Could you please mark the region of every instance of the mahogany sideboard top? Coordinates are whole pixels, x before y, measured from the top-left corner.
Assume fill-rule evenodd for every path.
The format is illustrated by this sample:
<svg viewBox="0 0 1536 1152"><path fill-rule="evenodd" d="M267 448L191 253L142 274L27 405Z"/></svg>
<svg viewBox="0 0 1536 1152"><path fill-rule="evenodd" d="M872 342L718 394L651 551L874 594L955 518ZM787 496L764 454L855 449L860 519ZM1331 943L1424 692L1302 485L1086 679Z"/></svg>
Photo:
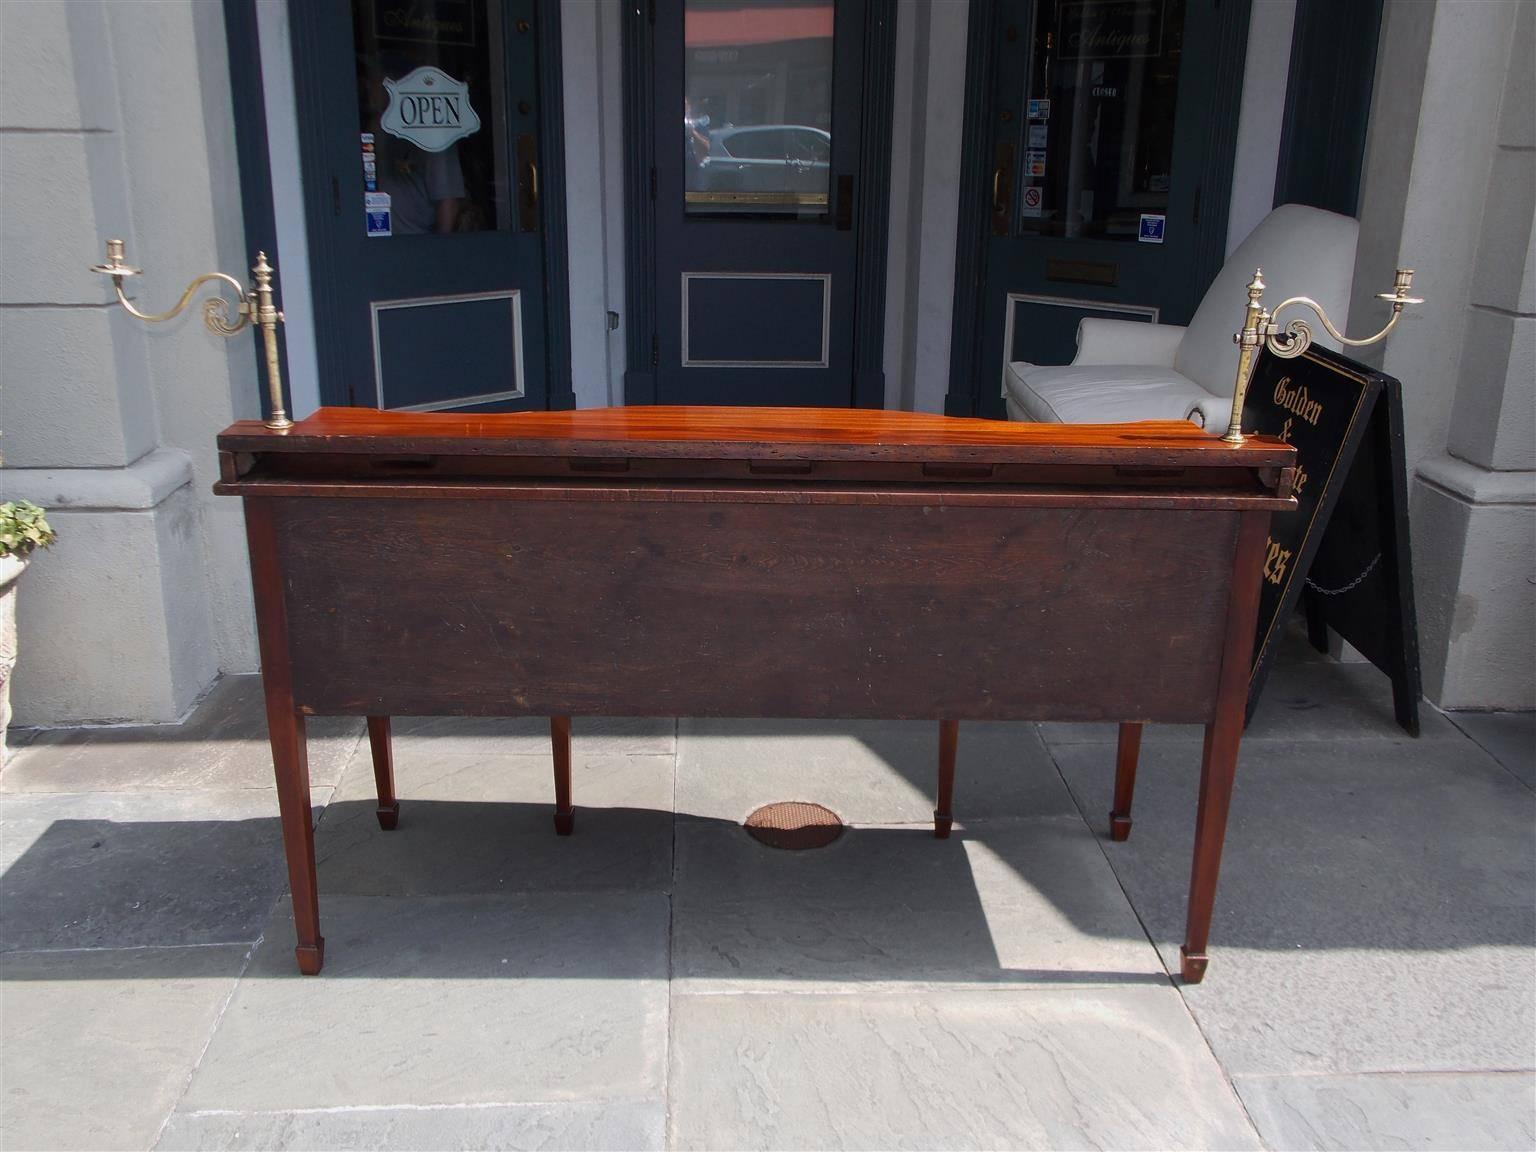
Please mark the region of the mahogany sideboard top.
<svg viewBox="0 0 1536 1152"><path fill-rule="evenodd" d="M1207 725L1184 975L1199 979L1242 718L1269 513L1293 507L1294 449L1268 437L1231 445L1186 423L1039 425L883 411L656 407L487 415L324 409L284 431L243 420L221 434L221 493L243 496L273 750L303 970L318 971L321 953L303 730L307 715L367 715L385 828L396 820L387 718L400 714L553 716L558 829L570 832L569 716L618 715L929 719L941 722L938 828L947 833L958 721L973 719L1121 721L1115 835L1127 832L1136 747L1127 734L1149 720Z"/></svg>
<svg viewBox="0 0 1536 1152"><path fill-rule="evenodd" d="M469 414L395 412L361 408L323 408L286 430L273 430L256 420L238 421L219 435L219 449L233 453L442 453L467 456L783 460L886 462L1105 463L1136 467L1179 465L1277 467L1293 462L1294 450L1274 438L1254 437L1233 446L1181 420L1101 425L1036 424L877 410L708 407L626 407L553 412Z"/></svg>

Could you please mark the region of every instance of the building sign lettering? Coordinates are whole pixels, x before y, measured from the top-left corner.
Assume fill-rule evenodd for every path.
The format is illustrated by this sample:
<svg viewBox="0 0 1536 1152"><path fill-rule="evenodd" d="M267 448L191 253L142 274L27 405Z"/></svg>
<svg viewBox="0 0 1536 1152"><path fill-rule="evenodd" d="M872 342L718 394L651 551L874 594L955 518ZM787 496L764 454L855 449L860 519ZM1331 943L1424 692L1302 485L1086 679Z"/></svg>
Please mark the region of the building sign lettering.
<svg viewBox="0 0 1536 1152"><path fill-rule="evenodd" d="M1162 54L1164 5L1162 0L1071 0L1058 8L1058 25L1061 60L1094 59L1122 59L1156 57Z"/></svg>

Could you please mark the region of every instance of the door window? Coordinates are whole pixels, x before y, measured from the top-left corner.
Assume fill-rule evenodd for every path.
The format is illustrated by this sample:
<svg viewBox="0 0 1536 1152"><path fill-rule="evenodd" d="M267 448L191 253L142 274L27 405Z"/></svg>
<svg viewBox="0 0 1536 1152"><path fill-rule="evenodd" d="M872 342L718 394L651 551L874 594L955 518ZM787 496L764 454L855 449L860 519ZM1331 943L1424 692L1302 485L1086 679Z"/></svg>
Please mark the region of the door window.
<svg viewBox="0 0 1536 1152"><path fill-rule="evenodd" d="M686 0L684 11L684 102L681 158L685 168L685 204L689 214L733 213L823 215L829 203L833 62L833 6L830 0Z"/></svg>
<svg viewBox="0 0 1536 1152"><path fill-rule="evenodd" d="M515 229L506 119L502 5L496 0L440 0L426 5L400 0L352 0L352 13L359 112L359 156L364 182L363 224L370 238Z"/></svg>
<svg viewBox="0 0 1536 1152"><path fill-rule="evenodd" d="M1063 0L1035 5L1032 46L1022 107L1025 117L1018 225L1020 233L1044 236L1087 237L1120 241L1161 240L1173 181L1174 127L1184 25L1184 0Z"/></svg>

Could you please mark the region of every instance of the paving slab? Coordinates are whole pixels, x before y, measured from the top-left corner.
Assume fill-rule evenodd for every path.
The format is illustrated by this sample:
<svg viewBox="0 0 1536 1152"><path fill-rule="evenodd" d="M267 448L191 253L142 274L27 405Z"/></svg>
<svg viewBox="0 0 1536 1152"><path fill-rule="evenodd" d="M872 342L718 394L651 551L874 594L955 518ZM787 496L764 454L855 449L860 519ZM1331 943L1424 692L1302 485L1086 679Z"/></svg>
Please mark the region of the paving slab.
<svg viewBox="0 0 1536 1152"><path fill-rule="evenodd" d="M1406 747L1391 741L1245 743L1241 755L1211 936L1210 967L1204 982L1183 992L1222 1063L1233 1074L1504 1070L1531 1067L1536 1020L1536 797L1468 740L1428 740ZM1105 850L1131 902L1169 964L1175 963L1184 923L1199 764L1182 749L1168 745L1144 748L1130 839ZM1089 745L1056 749L1059 765L1096 830L1104 832L1111 787Z"/></svg>
<svg viewBox="0 0 1536 1152"><path fill-rule="evenodd" d="M432 749L439 753L550 755L550 731L547 717L394 717L391 724L397 755L411 749ZM669 717L649 718L577 716L572 721L573 756L588 753L607 754L672 755L676 748L676 721Z"/></svg>
<svg viewBox="0 0 1536 1152"><path fill-rule="evenodd" d="M1536 712L1463 712L1446 713L1457 726L1487 751L1501 764L1529 787L1536 788Z"/></svg>
<svg viewBox="0 0 1536 1152"><path fill-rule="evenodd" d="M184 1088L250 949L246 946L9 953L0 958L0 1060L4 1090L0 1105L0 1146L10 1149L142 1149L152 1145L164 1120Z"/></svg>
<svg viewBox="0 0 1536 1152"><path fill-rule="evenodd" d="M389 898L321 895L321 915L326 944L325 968L316 978L296 974L290 905L281 901L180 1106L187 1111L284 1112L314 1109L658 1099L662 1090L667 1032L667 900L656 893Z"/></svg>
<svg viewBox="0 0 1536 1152"><path fill-rule="evenodd" d="M0 907L0 950L56 948L151 946L254 942L286 880L275 794L256 790L189 792L151 790L137 793L32 794L0 796ZM313 789L314 803L323 805L331 789Z"/></svg>
<svg viewBox="0 0 1536 1152"><path fill-rule="evenodd" d="M156 1147L163 1150L299 1150L316 1149L347 1150L488 1149L595 1152L661 1149L664 1145L665 1107L659 1100L649 1103L616 1102L474 1106L454 1108L371 1109L270 1113L174 1113Z"/></svg>
<svg viewBox="0 0 1536 1152"><path fill-rule="evenodd" d="M1391 740L1410 747L1417 742L1462 738L1448 718L1425 701L1420 704L1420 737L1414 738L1397 725L1393 711L1391 685L1387 676L1368 663L1345 663L1324 659L1278 664L1272 669L1252 720L1245 732L1244 741L1288 741L1347 742L1363 740ZM1049 746L1083 743L1114 742L1118 733L1116 724L1046 722L1039 725L1043 737ZM1145 727L1143 743L1194 743L1197 748L1203 739L1203 726L1156 724Z"/></svg>
<svg viewBox="0 0 1536 1152"><path fill-rule="evenodd" d="M575 834L558 837L553 826L553 784L550 757L443 753L419 746L402 749L396 757L396 786L402 809L397 829L383 832L376 819L376 790L368 748L358 751L320 825L316 841L321 891L373 895L440 895L525 891L666 890L671 889L673 757L612 754L580 749L573 752L573 795L577 808Z"/></svg>
<svg viewBox="0 0 1536 1152"><path fill-rule="evenodd" d="M1234 1085L1267 1146L1278 1149L1418 1149L1457 1152L1464 1149L1528 1150L1536 1146L1536 1072L1495 1074L1387 1074L1346 1076L1240 1077Z"/></svg>
<svg viewBox="0 0 1536 1152"><path fill-rule="evenodd" d="M931 824L937 780L939 724L926 722L726 720L682 720L678 729L677 812L738 822L760 805L782 800L809 800L825 805L853 824ZM1033 724L962 723L957 759L954 810L957 817L971 822L1000 817L1065 815L1074 810Z"/></svg>
<svg viewBox="0 0 1536 1152"><path fill-rule="evenodd" d="M37 730L23 749L15 751L0 774L0 790L21 792L126 791L148 789L205 789L274 788L274 780L260 678L254 674L221 677L182 724ZM308 755L312 786L334 785L363 734L363 720L353 717L319 717L307 721Z"/></svg>
<svg viewBox="0 0 1536 1152"><path fill-rule="evenodd" d="M853 828L826 849L782 851L761 845L736 826L680 821L673 919L674 988L694 992L901 984L1091 982L1142 981L1167 985L1168 977L1096 843L1079 818L990 822L937 841L926 828Z"/></svg>
<svg viewBox="0 0 1536 1152"><path fill-rule="evenodd" d="M677 996L673 1003L669 1143L677 1148L1170 1148L1181 1147L1258 1148L1260 1142L1175 991L1167 986L856 995Z"/></svg>

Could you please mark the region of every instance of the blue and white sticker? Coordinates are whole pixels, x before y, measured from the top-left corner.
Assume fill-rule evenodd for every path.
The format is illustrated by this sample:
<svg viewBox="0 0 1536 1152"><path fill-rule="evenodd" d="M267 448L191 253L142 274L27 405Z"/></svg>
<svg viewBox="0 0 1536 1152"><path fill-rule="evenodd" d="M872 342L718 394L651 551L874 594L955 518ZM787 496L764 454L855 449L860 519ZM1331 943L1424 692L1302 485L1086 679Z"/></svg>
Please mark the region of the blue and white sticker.
<svg viewBox="0 0 1536 1152"><path fill-rule="evenodd" d="M1142 213L1140 217L1140 222L1138 238L1138 242L1159 244L1163 243L1166 219L1166 214L1158 214Z"/></svg>
<svg viewBox="0 0 1536 1152"><path fill-rule="evenodd" d="M1028 124L1027 139L1027 148L1032 149L1045 149L1048 145L1048 124L1043 123L1033 124Z"/></svg>
<svg viewBox="0 0 1536 1152"><path fill-rule="evenodd" d="M388 193L366 192L365 200L366 233L368 237L387 237L392 235L391 198Z"/></svg>
<svg viewBox="0 0 1536 1152"><path fill-rule="evenodd" d="M1027 119L1049 120L1051 105L1050 99L1028 99L1027 104Z"/></svg>

